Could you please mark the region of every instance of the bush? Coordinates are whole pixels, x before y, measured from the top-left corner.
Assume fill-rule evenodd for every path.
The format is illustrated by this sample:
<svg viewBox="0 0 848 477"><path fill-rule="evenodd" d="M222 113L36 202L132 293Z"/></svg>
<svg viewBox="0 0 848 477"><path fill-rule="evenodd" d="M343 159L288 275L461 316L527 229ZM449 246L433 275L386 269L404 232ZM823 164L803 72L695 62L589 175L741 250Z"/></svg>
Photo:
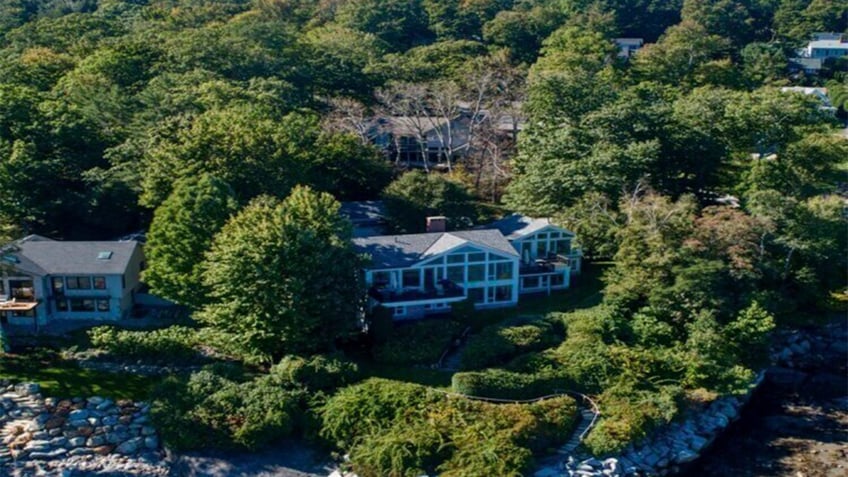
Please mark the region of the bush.
<svg viewBox="0 0 848 477"><path fill-rule="evenodd" d="M106 350L112 359L127 360L141 360L150 362L171 364L176 363L183 364L197 362L202 360L195 347L198 343L195 330L187 327L177 326L148 331L136 331L122 330L109 326L103 326L90 329L88 334L93 346Z"/></svg>
<svg viewBox="0 0 848 477"><path fill-rule="evenodd" d="M359 368L357 364L347 360L341 355L318 355L308 358L289 356L285 357L276 365L272 366L270 374L275 381L281 385L290 388L296 388L303 387L310 391L331 391L337 388L357 381L360 376Z"/></svg>
<svg viewBox="0 0 848 477"><path fill-rule="evenodd" d="M565 377L550 373L528 374L517 373L498 369L489 369L484 371L474 372L462 372L454 374L452 378L452 388L454 392L469 396L502 399L527 400L554 394L571 388L570 383Z"/></svg>
<svg viewBox="0 0 848 477"><path fill-rule="evenodd" d="M373 343L381 345L387 342L391 337L394 326L394 322L392 313L388 307L378 306L370 311L368 318L368 333Z"/></svg>
<svg viewBox="0 0 848 477"><path fill-rule="evenodd" d="M345 388L329 399L322 411L325 436L339 444L345 450L349 449L353 471L362 477L383 476L416 476L424 474L461 477L482 475L519 476L531 470L534 452L548 450L569 438L577 414L575 401L567 396L530 404L494 404L447 396L424 387L378 379L370 379L362 383Z"/></svg>
<svg viewBox="0 0 848 477"><path fill-rule="evenodd" d="M242 383L234 382L205 369L191 375L187 380L171 377L165 380L154 392L152 415L155 423L162 433L167 446L180 450L208 447L256 449L268 443L291 435L300 414L304 397L301 391L293 391L282 388L267 376Z"/></svg>
<svg viewBox="0 0 848 477"><path fill-rule="evenodd" d="M520 354L543 349L558 345L564 339L562 327L549 320L540 320L531 323L513 326L499 325L487 327L481 332L470 339L462 353L461 368L465 370L479 369L504 363Z"/></svg>
<svg viewBox="0 0 848 477"><path fill-rule="evenodd" d="M452 341L460 335L462 326L452 321L444 320L430 320L398 326L393 330L390 339L384 344L374 349L374 357L375 361L388 364L402 365L419 364L428 365L435 364Z"/></svg>

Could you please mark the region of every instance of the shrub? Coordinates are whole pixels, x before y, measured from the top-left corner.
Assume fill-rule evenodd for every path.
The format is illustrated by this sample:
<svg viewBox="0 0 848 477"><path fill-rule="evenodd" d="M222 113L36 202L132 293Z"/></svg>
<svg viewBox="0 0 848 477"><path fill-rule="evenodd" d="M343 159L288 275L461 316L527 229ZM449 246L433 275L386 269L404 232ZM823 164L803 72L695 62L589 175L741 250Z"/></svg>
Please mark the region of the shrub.
<svg viewBox="0 0 848 477"><path fill-rule="evenodd" d="M423 386L386 380L377 378L371 378L361 383L343 388L331 398L320 411L322 422L322 436L331 441L339 448L348 449L366 435L382 432L391 427L393 421L408 412L438 400L438 396L433 395Z"/></svg>
<svg viewBox="0 0 848 477"><path fill-rule="evenodd" d="M266 376L255 380L239 383L217 375L207 369L191 374L188 379L168 378L154 391L152 414L154 421L161 431L166 445L179 450L208 447L255 449L273 441L292 434L304 397L302 392L283 389Z"/></svg>
<svg viewBox="0 0 848 477"><path fill-rule="evenodd" d="M151 362L172 364L176 362L182 364L203 360L194 347L198 344L195 330L187 327L177 326L148 331L136 331L122 330L109 326L93 327L88 333L93 346L106 350L114 359L127 360L142 360Z"/></svg>
<svg viewBox="0 0 848 477"><path fill-rule="evenodd" d="M368 320L368 333L373 343L381 345L388 341L391 337L394 325L393 316L389 308L378 306L371 310Z"/></svg>
<svg viewBox="0 0 848 477"><path fill-rule="evenodd" d="M374 359L379 362L390 364L423 364L428 365L435 364L452 341L458 337L463 327L457 323L446 320L431 320L397 326L393 331L389 340L374 350Z"/></svg>
<svg viewBox="0 0 848 477"><path fill-rule="evenodd" d="M454 392L470 396L501 399L527 400L554 394L562 390L569 389L570 382L564 377L551 373L527 374L518 373L497 369L490 369L479 372L462 372L454 374L452 378L452 388Z"/></svg>
<svg viewBox="0 0 848 477"><path fill-rule="evenodd" d="M330 391L340 387L357 381L360 376L359 368L357 364L347 360L341 355L317 355L309 358L290 356L285 357L276 365L272 366L270 373L274 380L281 385L291 388L303 387L311 391Z"/></svg>
<svg viewBox="0 0 848 477"><path fill-rule="evenodd" d="M383 476L414 477L428 474L438 463L446 458L448 454L443 446L444 436L425 420L411 423L400 421L385 432L376 434L350 449L350 458L353 463L353 472L362 477L379 477Z"/></svg>
<svg viewBox="0 0 848 477"><path fill-rule="evenodd" d="M542 320L531 323L514 326L499 325L487 327L480 333L471 338L462 353L461 368L465 370L484 368L490 366L502 364L520 354L543 349L557 345L563 341L562 327L555 326L554 322L546 320Z"/></svg>

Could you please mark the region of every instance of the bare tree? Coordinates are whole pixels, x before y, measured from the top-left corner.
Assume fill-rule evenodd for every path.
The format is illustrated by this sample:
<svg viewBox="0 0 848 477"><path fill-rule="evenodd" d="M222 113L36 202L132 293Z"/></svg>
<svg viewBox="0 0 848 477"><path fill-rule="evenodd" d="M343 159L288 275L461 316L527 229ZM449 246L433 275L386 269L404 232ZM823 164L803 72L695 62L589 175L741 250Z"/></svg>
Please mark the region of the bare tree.
<svg viewBox="0 0 848 477"><path fill-rule="evenodd" d="M350 133L358 137L363 144L369 144L373 141L374 131L374 122L370 113L365 105L355 99L345 98L332 98L328 101L331 108L330 112L325 118L323 124L324 128L329 131Z"/></svg>

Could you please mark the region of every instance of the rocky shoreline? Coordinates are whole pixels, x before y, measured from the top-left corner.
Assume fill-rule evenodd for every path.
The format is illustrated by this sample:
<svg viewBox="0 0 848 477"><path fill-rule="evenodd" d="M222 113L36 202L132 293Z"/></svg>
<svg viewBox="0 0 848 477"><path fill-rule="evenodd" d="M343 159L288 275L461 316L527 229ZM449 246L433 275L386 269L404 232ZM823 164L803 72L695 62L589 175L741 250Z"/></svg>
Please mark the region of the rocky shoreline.
<svg viewBox="0 0 848 477"><path fill-rule="evenodd" d="M0 471L5 475L15 476L48 475L76 476L96 473L100 475L129 475L168 476L168 469L157 432L149 423L149 407L146 403L126 400L113 401L102 397L64 399L42 398L38 384L29 383L12 385L5 383L0 401Z"/></svg>
<svg viewBox="0 0 848 477"><path fill-rule="evenodd" d="M638 444L628 446L621 454L601 460L596 458L576 460L570 456L560 471L550 468L540 470L535 476L602 477L664 476L678 474L699 459L733 422L738 420L744 407L766 380L782 385L800 386L809 376L801 370L817 367L826 367L834 362L844 365L848 352L848 322L842 320L814 329L787 332L775 337L772 356L773 366L761 372L747 393L741 396L725 396L711 403L705 410L682 421L665 426Z"/></svg>

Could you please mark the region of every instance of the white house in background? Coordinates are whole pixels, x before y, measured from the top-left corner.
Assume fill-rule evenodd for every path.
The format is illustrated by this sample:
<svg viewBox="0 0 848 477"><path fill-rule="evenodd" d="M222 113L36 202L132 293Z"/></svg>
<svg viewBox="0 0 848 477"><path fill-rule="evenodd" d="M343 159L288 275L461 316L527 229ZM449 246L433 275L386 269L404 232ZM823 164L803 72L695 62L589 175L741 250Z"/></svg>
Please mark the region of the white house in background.
<svg viewBox="0 0 848 477"><path fill-rule="evenodd" d="M5 246L0 251L2 263L2 278L0 282L0 318L4 324L37 328L54 321L65 320L95 320L114 321L127 317L132 309L134 292L138 289L143 257L141 246L135 241L58 241L35 235L31 235Z"/></svg>
<svg viewBox="0 0 848 477"><path fill-rule="evenodd" d="M582 254L580 250L571 247L575 234L554 224L547 218L533 218L518 214L514 214L483 227L498 230L509 241L520 256L519 281L519 293L535 293L568 288L571 282L571 276L581 272Z"/></svg>
<svg viewBox="0 0 848 477"><path fill-rule="evenodd" d="M842 33L825 32L827 33L817 33L813 35L813 40L809 42L806 47L798 51L798 56L805 58L819 59L824 60L831 58L839 58L848 55L848 43Z"/></svg>
<svg viewBox="0 0 848 477"><path fill-rule="evenodd" d="M837 108L833 107L827 92L827 88L811 87L781 87L780 90L782 92L797 93L815 97L815 98L821 102L821 109L829 112L836 113Z"/></svg>
<svg viewBox="0 0 848 477"><path fill-rule="evenodd" d="M518 300L518 282L519 256L508 241L496 230L474 230L457 232L431 232L419 234L391 235L355 238L353 242L359 251L371 256L371 262L364 272L371 305L381 305L391 310L396 320L420 317L427 314L448 312L452 303L470 299L478 308L514 306Z"/></svg>
<svg viewBox="0 0 848 477"><path fill-rule="evenodd" d="M629 59L633 54L644 46L644 39L640 38L616 38L613 40L619 49L618 57L625 59Z"/></svg>

